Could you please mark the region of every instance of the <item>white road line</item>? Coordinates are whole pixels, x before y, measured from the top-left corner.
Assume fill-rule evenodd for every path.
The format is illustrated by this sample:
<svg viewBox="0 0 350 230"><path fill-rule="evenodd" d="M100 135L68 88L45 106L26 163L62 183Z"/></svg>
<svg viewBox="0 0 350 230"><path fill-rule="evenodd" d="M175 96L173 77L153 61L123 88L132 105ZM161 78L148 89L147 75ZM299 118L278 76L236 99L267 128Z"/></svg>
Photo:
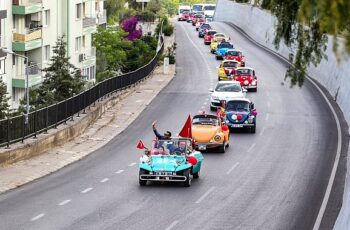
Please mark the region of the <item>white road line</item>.
<svg viewBox="0 0 350 230"><path fill-rule="evenodd" d="M90 187L88 188L87 188L84 190L80 192L84 194L87 193L92 190L94 189Z"/></svg>
<svg viewBox="0 0 350 230"><path fill-rule="evenodd" d="M174 221L164 230L170 230L174 228L178 223L180 221L177 220L175 221Z"/></svg>
<svg viewBox="0 0 350 230"><path fill-rule="evenodd" d="M35 221L45 216L45 214L43 213L40 214L32 218L31 221Z"/></svg>
<svg viewBox="0 0 350 230"><path fill-rule="evenodd" d="M205 109L205 106L202 106L201 109Z"/></svg>
<svg viewBox="0 0 350 230"><path fill-rule="evenodd" d="M215 187L211 187L208 191L203 194L195 203L198 204L202 202L200 201L203 201L213 190L214 192Z"/></svg>
<svg viewBox="0 0 350 230"><path fill-rule="evenodd" d="M269 118L269 114L267 113L265 118L266 122Z"/></svg>
<svg viewBox="0 0 350 230"><path fill-rule="evenodd" d="M99 182L104 183L110 180L109 179L109 178L105 178L103 179Z"/></svg>
<svg viewBox="0 0 350 230"><path fill-rule="evenodd" d="M239 164L238 162L232 166L226 173L227 175L231 173Z"/></svg>
<svg viewBox="0 0 350 230"><path fill-rule="evenodd" d="M129 167L131 167L137 164L134 162L130 164L129 163Z"/></svg>
<svg viewBox="0 0 350 230"><path fill-rule="evenodd" d="M119 174L123 172L125 170L119 170L114 173Z"/></svg>
<svg viewBox="0 0 350 230"><path fill-rule="evenodd" d="M256 145L256 143L253 143L247 151L249 153Z"/></svg>
<svg viewBox="0 0 350 230"><path fill-rule="evenodd" d="M262 136L266 128L267 127L263 127L259 135Z"/></svg>
<svg viewBox="0 0 350 230"><path fill-rule="evenodd" d="M57 205L62 206L63 206L69 203L70 202L72 201L68 199L69 200L65 200L61 202Z"/></svg>
<svg viewBox="0 0 350 230"><path fill-rule="evenodd" d="M207 105L207 102L204 102L203 105Z"/></svg>

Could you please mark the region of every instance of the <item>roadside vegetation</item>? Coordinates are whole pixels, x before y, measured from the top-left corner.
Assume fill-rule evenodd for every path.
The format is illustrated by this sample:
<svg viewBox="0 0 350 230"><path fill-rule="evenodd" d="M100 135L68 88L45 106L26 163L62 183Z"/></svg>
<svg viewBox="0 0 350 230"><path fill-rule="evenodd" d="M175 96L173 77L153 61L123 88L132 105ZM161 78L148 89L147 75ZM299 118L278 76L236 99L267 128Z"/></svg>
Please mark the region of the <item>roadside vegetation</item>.
<svg viewBox="0 0 350 230"><path fill-rule="evenodd" d="M339 37L343 37L345 41L345 49L346 53L350 54L350 1L338 0L324 0L320 1L308 0L261 0L255 2L255 4L271 12L277 17L278 22L276 25L276 33L274 41L276 49L282 41L295 52L295 55L291 54L290 59L294 64L295 68L291 67L287 72L286 77L291 77L293 85L298 84L300 87L304 81L307 68L312 64L317 66L323 58L327 58L325 54L328 40L326 34L333 35L334 39L334 51L340 61L343 51L339 49ZM237 2L250 3L252 0L236 0Z"/></svg>

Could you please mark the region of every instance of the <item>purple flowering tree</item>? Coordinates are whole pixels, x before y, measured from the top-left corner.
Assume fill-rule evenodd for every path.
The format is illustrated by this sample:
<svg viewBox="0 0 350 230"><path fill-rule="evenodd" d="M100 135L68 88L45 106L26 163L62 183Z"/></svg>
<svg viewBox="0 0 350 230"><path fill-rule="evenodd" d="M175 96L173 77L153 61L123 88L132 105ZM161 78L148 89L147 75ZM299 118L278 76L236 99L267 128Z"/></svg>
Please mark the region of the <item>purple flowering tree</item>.
<svg viewBox="0 0 350 230"><path fill-rule="evenodd" d="M123 21L122 23L122 27L125 32L128 32L127 38L129 41L133 41L133 40L141 38L142 34L142 29L140 25L137 29L138 18L135 16L133 17L132 17Z"/></svg>

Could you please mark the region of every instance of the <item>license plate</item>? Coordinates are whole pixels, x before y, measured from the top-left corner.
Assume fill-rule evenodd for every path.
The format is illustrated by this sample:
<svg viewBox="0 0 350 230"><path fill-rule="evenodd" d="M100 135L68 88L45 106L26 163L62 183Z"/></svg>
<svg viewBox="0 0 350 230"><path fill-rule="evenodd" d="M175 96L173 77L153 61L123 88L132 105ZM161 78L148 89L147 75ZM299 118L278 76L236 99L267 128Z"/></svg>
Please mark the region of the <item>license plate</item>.
<svg viewBox="0 0 350 230"><path fill-rule="evenodd" d="M198 149L201 150L206 150L206 145L198 145Z"/></svg>
<svg viewBox="0 0 350 230"><path fill-rule="evenodd" d="M232 127L237 128L242 128L244 126L241 124L232 124Z"/></svg>

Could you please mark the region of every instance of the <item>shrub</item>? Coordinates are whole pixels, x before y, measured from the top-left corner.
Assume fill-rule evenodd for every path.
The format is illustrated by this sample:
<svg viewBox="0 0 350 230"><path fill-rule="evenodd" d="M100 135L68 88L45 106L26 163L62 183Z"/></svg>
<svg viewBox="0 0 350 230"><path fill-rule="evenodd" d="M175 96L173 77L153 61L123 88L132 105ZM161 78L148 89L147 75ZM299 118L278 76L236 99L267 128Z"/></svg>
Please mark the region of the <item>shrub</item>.
<svg viewBox="0 0 350 230"><path fill-rule="evenodd" d="M165 36L170 36L172 35L174 31L174 27L170 24L166 25L163 27L163 32Z"/></svg>

